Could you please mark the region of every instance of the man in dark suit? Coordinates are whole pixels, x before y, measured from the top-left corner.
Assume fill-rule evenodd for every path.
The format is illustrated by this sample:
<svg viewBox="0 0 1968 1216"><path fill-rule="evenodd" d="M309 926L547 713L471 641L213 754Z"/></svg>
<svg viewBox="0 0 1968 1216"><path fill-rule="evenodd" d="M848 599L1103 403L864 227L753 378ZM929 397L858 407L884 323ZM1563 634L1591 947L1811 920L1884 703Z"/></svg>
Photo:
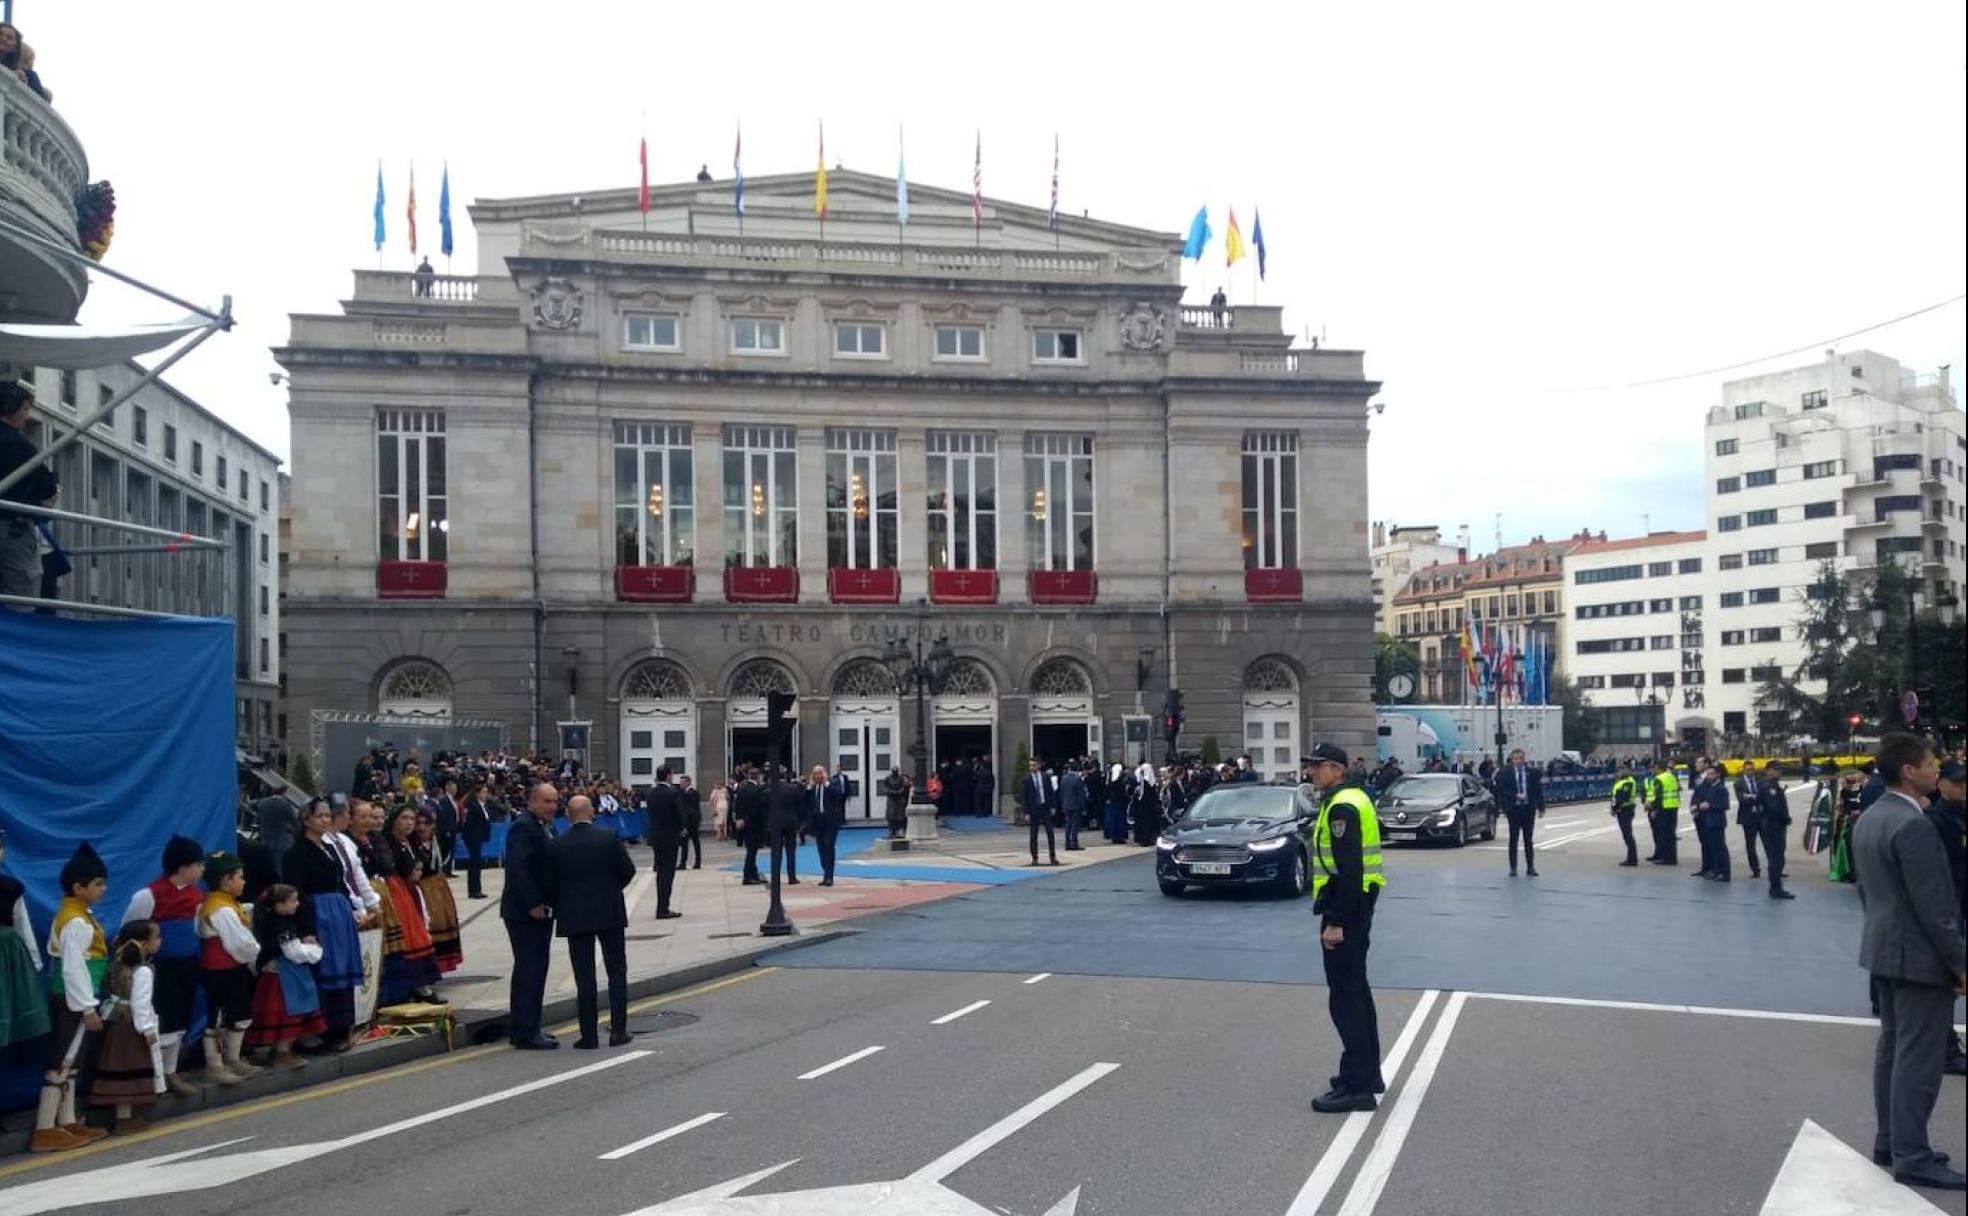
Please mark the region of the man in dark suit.
<svg viewBox="0 0 1968 1216"><path fill-rule="evenodd" d="M812 796L815 803L810 809L810 830L815 840L823 875L819 885L833 887L838 834L845 825L848 796L848 778L844 769L837 770L830 778L821 766L815 765L811 773L815 786Z"/></svg>
<svg viewBox="0 0 1968 1216"><path fill-rule="evenodd" d="M557 934L567 940L571 967L576 986L580 1037L573 1046L584 1051L598 1049L598 1000L594 951L598 941L609 987L611 1046L623 1046L634 1038L627 1028L627 993L625 938L627 912L622 891L634 880L635 866L619 833L594 826L595 807L587 796L574 796L567 805L570 832L553 843L553 873L562 902L556 910Z"/></svg>
<svg viewBox="0 0 1968 1216"><path fill-rule="evenodd" d="M666 765L657 769L656 784L647 791L650 831L657 882L657 902L656 919L671 919L680 916L671 906L680 847L684 832L682 804L677 790L671 783L671 771Z"/></svg>
<svg viewBox="0 0 1968 1216"><path fill-rule="evenodd" d="M1544 814L1545 804L1540 774L1536 768L1527 764L1522 748L1510 752L1508 765L1497 773L1492 781L1493 792L1498 805L1505 813L1509 826L1508 858L1510 876L1516 876L1518 843L1522 840L1526 872L1529 877L1539 876L1534 863L1533 842L1534 819Z"/></svg>
<svg viewBox="0 0 1968 1216"><path fill-rule="evenodd" d="M467 853L468 897L474 899L487 899L482 887L483 849L489 841L491 830L491 813L488 804L489 790L481 784L464 805L461 817L460 836Z"/></svg>
<svg viewBox="0 0 1968 1216"><path fill-rule="evenodd" d="M702 869L701 837L702 817L702 801L700 791L696 789L690 777L685 774L676 774L677 789L683 815L685 833L679 845L678 868Z"/></svg>
<svg viewBox="0 0 1968 1216"><path fill-rule="evenodd" d="M1058 779L1057 800L1064 817L1065 849L1069 851L1079 851L1084 848L1079 842L1079 831L1089 803L1089 793L1087 783L1075 765L1068 765Z"/></svg>
<svg viewBox="0 0 1968 1216"><path fill-rule="evenodd" d="M758 866L758 855L766 840L766 823L769 807L765 788L755 767L745 770L743 779L735 787L731 795L730 813L745 850L743 869L743 885L759 885L763 883Z"/></svg>
<svg viewBox="0 0 1968 1216"><path fill-rule="evenodd" d="M1881 1022L1873 1082L1877 1126L1873 1155L1900 1183L1959 1191L1968 1186L1968 1179L1933 1152L1927 1127L1942 1084L1945 1045L1955 999L1963 991L1968 965L1959 904L1950 880L1945 850L1923 811L1940 777L1937 759L1926 741L1908 734L1887 734L1876 757L1885 790L1851 830L1850 850L1865 903L1859 962L1873 977Z"/></svg>
<svg viewBox="0 0 1968 1216"><path fill-rule="evenodd" d="M1038 836L1042 825L1045 834L1050 865L1059 865L1051 814L1053 799L1051 786L1036 759L1028 762L1028 772L1020 785L1020 805L1028 817L1031 865L1039 865Z"/></svg>
<svg viewBox="0 0 1968 1216"><path fill-rule="evenodd" d="M1768 876L1770 898L1786 900L1795 898L1784 888L1786 836L1791 820L1787 795L1777 774L1766 765L1758 784L1758 794L1761 805L1760 833Z"/></svg>
<svg viewBox="0 0 1968 1216"><path fill-rule="evenodd" d="M775 875L781 872L782 861L786 884L793 885L800 883L796 873L796 853L805 811L805 789L775 765L771 770L768 787L765 792L767 807L764 824L768 846L771 851L771 868Z"/></svg>
<svg viewBox="0 0 1968 1216"><path fill-rule="evenodd" d="M454 779L446 779L443 784L443 791L435 801L435 835L442 871L448 877L454 875L454 854L460 819L461 807L458 797L458 782Z"/></svg>
<svg viewBox="0 0 1968 1216"><path fill-rule="evenodd" d="M1737 806L1735 820L1743 835L1751 878L1760 878L1762 873L1758 850L1762 832L1762 801L1764 785L1773 779L1773 774L1758 774L1753 761L1746 761L1734 786Z"/></svg>
<svg viewBox="0 0 1968 1216"><path fill-rule="evenodd" d="M505 881L500 910L510 942L513 965L510 983L510 1040L515 1049L546 1050L558 1047L558 1041L540 1028L553 928L554 883L551 827L560 798L554 786L543 782L530 791L524 813L514 820L505 843L503 861Z"/></svg>

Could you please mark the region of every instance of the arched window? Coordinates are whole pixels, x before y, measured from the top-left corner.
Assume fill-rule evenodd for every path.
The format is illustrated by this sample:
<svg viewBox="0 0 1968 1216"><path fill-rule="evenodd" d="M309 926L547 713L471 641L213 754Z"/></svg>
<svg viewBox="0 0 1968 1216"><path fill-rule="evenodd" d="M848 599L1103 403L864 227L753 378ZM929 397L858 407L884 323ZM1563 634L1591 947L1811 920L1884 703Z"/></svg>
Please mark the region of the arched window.
<svg viewBox="0 0 1968 1216"><path fill-rule="evenodd" d="M400 663L389 670L380 682L378 697L378 712L386 715L410 717L449 718L453 712L453 687L450 677L442 668L426 660L414 659Z"/></svg>
<svg viewBox="0 0 1968 1216"><path fill-rule="evenodd" d="M623 683L622 696L624 700L690 700L692 695L688 677L679 666L672 662L660 659L650 659L638 664L628 674Z"/></svg>
<svg viewBox="0 0 1968 1216"><path fill-rule="evenodd" d="M735 699L764 699L769 692L797 693L796 685L791 675L781 664L768 660L759 659L746 662L732 675L728 695Z"/></svg>
<svg viewBox="0 0 1968 1216"><path fill-rule="evenodd" d="M832 695L837 698L888 698L898 696L898 688L892 673L880 663L871 659L862 659L850 663L842 668L833 681Z"/></svg>
<svg viewBox="0 0 1968 1216"><path fill-rule="evenodd" d="M952 697L996 697L995 682L987 668L975 659L961 657L953 661L943 686L940 690L940 695Z"/></svg>
<svg viewBox="0 0 1968 1216"><path fill-rule="evenodd" d="M1033 675L1029 691L1035 694L1057 696L1084 696L1093 693L1093 683L1085 667L1077 661L1066 657L1055 657L1044 662Z"/></svg>
<svg viewBox="0 0 1968 1216"><path fill-rule="evenodd" d="M1298 689L1298 680L1292 669L1281 660L1266 656L1251 664L1245 671L1244 686L1247 691L1296 693Z"/></svg>

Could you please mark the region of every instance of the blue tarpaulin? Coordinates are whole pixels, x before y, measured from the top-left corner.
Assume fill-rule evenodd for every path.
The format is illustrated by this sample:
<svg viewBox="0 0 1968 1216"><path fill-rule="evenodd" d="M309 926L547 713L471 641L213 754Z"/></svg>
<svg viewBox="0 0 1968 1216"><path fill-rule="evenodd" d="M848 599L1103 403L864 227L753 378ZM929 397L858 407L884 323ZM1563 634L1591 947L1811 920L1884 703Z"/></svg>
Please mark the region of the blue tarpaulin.
<svg viewBox="0 0 1968 1216"><path fill-rule="evenodd" d="M209 850L235 846L236 775L233 730L233 623L223 619L75 620L0 610L0 826L7 832L6 870L26 886L33 939L44 948L58 893L58 874L78 844L86 839L103 858L109 873L109 892L96 912L112 936L135 889L159 876L162 847L173 833L194 837ZM0 1076L0 1110L31 1102L37 1077L30 1073Z"/></svg>

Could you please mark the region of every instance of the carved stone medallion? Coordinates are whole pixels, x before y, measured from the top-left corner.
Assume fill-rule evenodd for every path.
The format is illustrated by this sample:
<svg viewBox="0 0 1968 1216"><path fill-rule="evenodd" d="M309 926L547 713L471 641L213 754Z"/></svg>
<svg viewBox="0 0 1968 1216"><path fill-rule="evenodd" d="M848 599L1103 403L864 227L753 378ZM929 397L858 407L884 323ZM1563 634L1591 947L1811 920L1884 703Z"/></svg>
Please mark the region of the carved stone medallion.
<svg viewBox="0 0 1968 1216"><path fill-rule="evenodd" d="M1120 319L1120 335L1125 349L1147 351L1161 348L1167 336L1167 315L1144 302L1137 302L1129 307Z"/></svg>
<svg viewBox="0 0 1968 1216"><path fill-rule="evenodd" d="M564 278L545 278L532 291L533 317L542 329L565 330L578 326L583 316L584 296L579 287Z"/></svg>

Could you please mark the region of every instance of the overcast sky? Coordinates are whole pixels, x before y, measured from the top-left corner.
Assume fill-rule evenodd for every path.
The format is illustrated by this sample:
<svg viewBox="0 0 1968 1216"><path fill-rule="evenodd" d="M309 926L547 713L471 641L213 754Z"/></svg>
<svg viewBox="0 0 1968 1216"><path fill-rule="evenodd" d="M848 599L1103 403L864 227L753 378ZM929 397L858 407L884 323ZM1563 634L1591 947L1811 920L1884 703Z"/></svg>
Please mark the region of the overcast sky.
<svg viewBox="0 0 1968 1216"><path fill-rule="evenodd" d="M388 185L389 267L409 269L402 217L405 177L416 160L422 247L436 248L439 169L450 162L461 273L476 265L467 199L632 186L645 124L655 181L687 179L703 161L727 176L734 121L743 118L748 176L811 169L815 119L825 118L830 162L892 174L897 121L907 120L910 180L967 190L975 131L982 129L986 194L1044 206L1055 130L1062 142L1063 209L1175 232L1206 202L1221 234L1225 208L1262 209L1272 272L1261 302L1285 304L1288 328L1364 351L1388 410L1371 424L1373 517L1469 527L1486 546L1500 512L1506 542L1588 526L1618 534L1702 524L1700 424L1721 375L1639 391L1558 392L1698 371L1808 344L1960 294L1964 284L1964 5L1957 3L1440 4L884 4L366 3L16 1L15 13L49 89L119 199L112 264L201 302L231 292L240 324L175 369L173 382L278 452L288 453L284 393L266 379L291 312L333 311L357 267L374 267L370 212L379 157ZM1964 308L1958 304L1845 344L1964 373ZM99 283L83 319L164 319L169 307ZM1224 275L1221 239L1185 281L1252 299L1247 263Z"/></svg>

